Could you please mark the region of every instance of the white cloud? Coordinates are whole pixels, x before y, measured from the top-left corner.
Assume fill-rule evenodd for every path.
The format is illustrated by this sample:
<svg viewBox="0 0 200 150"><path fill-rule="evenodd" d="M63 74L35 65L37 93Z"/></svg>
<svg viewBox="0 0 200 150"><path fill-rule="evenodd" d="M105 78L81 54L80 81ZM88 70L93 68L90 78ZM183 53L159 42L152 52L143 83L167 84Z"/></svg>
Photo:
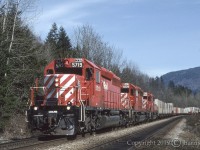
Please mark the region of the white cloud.
<svg viewBox="0 0 200 150"><path fill-rule="evenodd" d="M46 35L54 21L55 22L60 26L61 25L65 27L71 28L82 24L81 19L90 15L91 12L87 11L87 7L97 6L98 4L111 1L112 0L68 0L66 1L60 1L59 3L56 1L52 3L52 0L48 5L48 1L44 2L43 9L43 13L39 16L37 22L36 20L35 26L37 29L37 30L42 37L43 39L44 31Z"/></svg>
<svg viewBox="0 0 200 150"><path fill-rule="evenodd" d="M59 3L58 5L52 6L50 9L52 10L48 10L44 12L40 19L48 20L48 19L52 18L56 18L61 16L64 15L68 14L72 12L80 7L80 4L74 3Z"/></svg>

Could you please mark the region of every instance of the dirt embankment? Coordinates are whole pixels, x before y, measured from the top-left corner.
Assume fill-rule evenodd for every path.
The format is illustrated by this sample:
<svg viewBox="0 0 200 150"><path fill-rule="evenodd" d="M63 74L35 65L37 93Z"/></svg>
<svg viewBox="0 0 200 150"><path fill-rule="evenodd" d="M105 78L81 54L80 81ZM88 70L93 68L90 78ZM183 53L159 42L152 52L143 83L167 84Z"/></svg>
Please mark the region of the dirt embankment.
<svg viewBox="0 0 200 150"><path fill-rule="evenodd" d="M25 121L25 117L24 115L16 114L12 116L6 126L3 133L1 134L0 139L1 140L6 140L19 139L26 138L31 136L30 130L29 130L26 122Z"/></svg>
<svg viewBox="0 0 200 150"><path fill-rule="evenodd" d="M161 138L151 140L154 141L152 145L144 146L137 149L145 149L164 150L175 150L173 149L180 150L191 150L200 149L200 114L196 114L194 115L186 116L172 129L163 137Z"/></svg>

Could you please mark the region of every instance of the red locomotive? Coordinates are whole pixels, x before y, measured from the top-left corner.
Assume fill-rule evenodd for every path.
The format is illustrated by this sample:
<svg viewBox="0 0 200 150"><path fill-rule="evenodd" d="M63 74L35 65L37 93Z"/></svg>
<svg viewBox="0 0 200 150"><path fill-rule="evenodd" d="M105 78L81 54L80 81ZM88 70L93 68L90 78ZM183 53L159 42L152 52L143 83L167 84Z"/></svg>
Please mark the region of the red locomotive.
<svg viewBox="0 0 200 150"><path fill-rule="evenodd" d="M145 108L148 119L153 120L154 118L155 120L158 114L158 110L157 106L154 102L154 98L153 94L148 92L144 92L143 99L143 107Z"/></svg>
<svg viewBox="0 0 200 150"><path fill-rule="evenodd" d="M134 85L130 83L122 83L121 96L122 105L127 109L132 110L132 117L128 117L131 118L131 123L143 122L143 121L147 120L151 120L156 118L157 114L157 108L155 104L154 103L154 99L153 94L147 92L143 92L140 87Z"/></svg>
<svg viewBox="0 0 200 150"><path fill-rule="evenodd" d="M44 72L44 87L31 87L31 101L29 110L27 111L27 115L29 123L33 129L37 129L45 133L50 133L70 135L74 135L79 132L83 133L108 127L115 126L124 125L128 123L127 116L130 109L124 108L123 104L121 101L121 83L120 78L110 71L102 67L99 67L86 59L82 58L78 59L72 58L67 59L55 60L45 67ZM40 93L41 89L43 94Z"/></svg>

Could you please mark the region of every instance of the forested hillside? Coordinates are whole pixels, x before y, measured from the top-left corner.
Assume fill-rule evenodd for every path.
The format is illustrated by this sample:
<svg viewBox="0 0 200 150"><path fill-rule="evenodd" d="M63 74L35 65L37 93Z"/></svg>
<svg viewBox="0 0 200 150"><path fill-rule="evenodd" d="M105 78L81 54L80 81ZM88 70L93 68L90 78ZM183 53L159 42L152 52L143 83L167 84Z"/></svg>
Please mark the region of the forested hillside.
<svg viewBox="0 0 200 150"><path fill-rule="evenodd" d="M22 16L25 12L29 10L29 6L32 5L27 1L14 1L16 0L10 1L6 0L4 1L0 1L0 84L0 128L3 128L11 116L15 114L23 114L26 107L27 101L29 94L29 88L33 85L33 81L42 63L38 58L40 57L40 51L42 47L42 43L39 40L33 33L28 26L23 20Z"/></svg>
<svg viewBox="0 0 200 150"><path fill-rule="evenodd" d="M64 26L57 26L57 24L52 22L52 26L45 40L41 40L40 37L36 36L29 26L28 20L23 18L28 11L30 13L29 9L34 7L32 1L22 0L0 0L0 84L0 130L16 133L18 133L12 130L17 130L15 127L21 120L21 124L25 124L25 111L28 107L30 87L34 85L35 78L42 78L43 70L46 64L52 61L50 60L68 57L83 57L88 59L96 64L104 67L116 73L122 80L122 82L129 82L139 86L144 90L152 92L155 97L167 102L173 102L178 106L182 107L189 106L200 106L200 96L197 92L195 96L188 88L176 86L175 85L166 87L165 86L162 78L152 78L141 72L137 66L129 60L126 60L123 56L123 50L120 50L103 40L102 36L95 31L91 25L84 25L75 27L74 31L73 38L69 37ZM22 116L17 118L17 122L13 124L13 119L16 120L16 116Z"/></svg>
<svg viewBox="0 0 200 150"><path fill-rule="evenodd" d="M184 70L177 71L168 73L162 76L163 80L166 86L167 85L168 85L170 81L173 81L175 85L181 85L187 87L193 91L193 92L197 92L200 91L200 67L195 67L197 68L192 68Z"/></svg>

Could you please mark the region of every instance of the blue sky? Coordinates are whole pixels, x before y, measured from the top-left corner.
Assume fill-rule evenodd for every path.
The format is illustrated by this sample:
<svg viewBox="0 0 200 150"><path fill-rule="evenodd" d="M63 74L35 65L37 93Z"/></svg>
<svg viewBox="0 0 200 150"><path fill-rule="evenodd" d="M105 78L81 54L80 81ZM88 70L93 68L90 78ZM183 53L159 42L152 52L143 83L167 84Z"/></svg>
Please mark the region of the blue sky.
<svg viewBox="0 0 200 150"><path fill-rule="evenodd" d="M53 22L56 22L58 26L62 25L65 29L70 37L72 36L74 28L80 25L88 24L92 26L96 32L102 36L104 41L117 48L123 50L123 57L134 62L139 67L141 71L153 77L162 75L168 72L191 68L199 66L200 58L200 0L56 0L39 0L38 4L40 13L33 25L37 35L44 39L49 31Z"/></svg>

